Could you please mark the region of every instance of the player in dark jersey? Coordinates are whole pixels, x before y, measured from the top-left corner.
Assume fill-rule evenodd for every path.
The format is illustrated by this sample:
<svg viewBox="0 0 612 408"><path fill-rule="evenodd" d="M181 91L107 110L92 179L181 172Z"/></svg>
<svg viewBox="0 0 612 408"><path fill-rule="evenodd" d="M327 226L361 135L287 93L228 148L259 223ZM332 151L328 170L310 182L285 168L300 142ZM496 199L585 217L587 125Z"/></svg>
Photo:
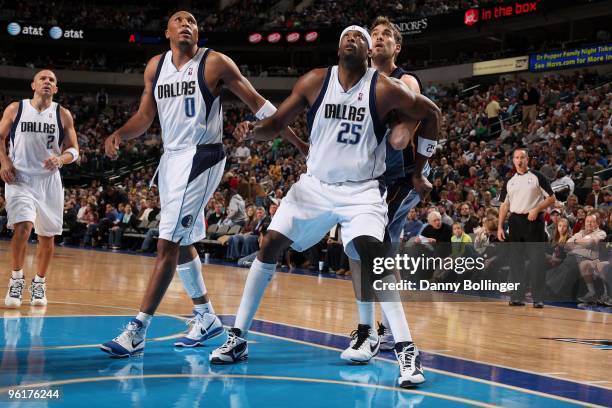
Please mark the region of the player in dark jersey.
<svg viewBox="0 0 612 408"><path fill-rule="evenodd" d="M411 134L411 142L405 150L395 150L387 141L386 168L383 178L387 187L388 223L385 239L392 243L398 243L409 212L428 194L432 187L426 177L429 173L428 159L435 150L436 140L423 138L419 131L420 122L412 120L403 120L390 128L387 140L396 132ZM373 44L371 55L372 67L382 74L400 81L417 94L421 93L421 84L417 76L407 72L394 63L401 50L402 36L396 26L386 17L377 17L370 27ZM342 358L348 361L366 363L376 354L367 351L368 347L361 347L367 337L373 343L377 334L380 340L380 350L394 350L394 341L386 316L382 312L382 322L378 328L378 334L372 331L375 319L374 302L358 300L359 318L359 325L349 347L342 354ZM353 272L353 280L360 279L360 263L350 259L350 268Z"/></svg>

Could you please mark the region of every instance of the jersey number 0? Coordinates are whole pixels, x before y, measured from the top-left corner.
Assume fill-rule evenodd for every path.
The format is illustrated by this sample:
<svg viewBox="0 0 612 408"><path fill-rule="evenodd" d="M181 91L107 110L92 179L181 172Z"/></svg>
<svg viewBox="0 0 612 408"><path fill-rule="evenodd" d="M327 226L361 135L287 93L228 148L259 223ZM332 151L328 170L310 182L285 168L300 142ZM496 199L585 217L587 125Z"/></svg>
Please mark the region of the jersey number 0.
<svg viewBox="0 0 612 408"><path fill-rule="evenodd" d="M187 97L184 99L185 103L185 113L187 117L191 117L195 116L195 99L192 97Z"/></svg>

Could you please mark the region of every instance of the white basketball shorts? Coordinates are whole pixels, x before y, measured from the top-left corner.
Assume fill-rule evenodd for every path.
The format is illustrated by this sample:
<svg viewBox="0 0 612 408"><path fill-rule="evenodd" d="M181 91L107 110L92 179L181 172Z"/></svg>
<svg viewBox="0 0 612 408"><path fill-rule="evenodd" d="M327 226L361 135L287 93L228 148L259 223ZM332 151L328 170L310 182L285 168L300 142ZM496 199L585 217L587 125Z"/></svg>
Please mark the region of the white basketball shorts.
<svg viewBox="0 0 612 408"><path fill-rule="evenodd" d="M161 158L158 170L158 183L161 208L159 230L159 238L178 243L182 246L190 245L204 238L206 234L205 215L205 208L206 204L217 188L221 180L225 164L225 156L222 144L205 144L179 150L166 150Z"/></svg>
<svg viewBox="0 0 612 408"><path fill-rule="evenodd" d="M341 224L343 241L345 251L350 258L358 260L359 258L352 242L354 238L364 235L383 241L387 219L386 190L380 181L374 180L328 184L309 174L303 174L298 181L290 189L286 197L282 199L281 203L270 224L269 229L279 232L293 241L292 248L298 251L304 251L320 241L325 234L336 224Z"/></svg>
<svg viewBox="0 0 612 408"><path fill-rule="evenodd" d="M47 174L33 175L17 171L17 182L5 185L6 206L8 222L8 227L13 228L14 224L22 222L33 222L36 234L42 236L62 235L64 192L59 171Z"/></svg>

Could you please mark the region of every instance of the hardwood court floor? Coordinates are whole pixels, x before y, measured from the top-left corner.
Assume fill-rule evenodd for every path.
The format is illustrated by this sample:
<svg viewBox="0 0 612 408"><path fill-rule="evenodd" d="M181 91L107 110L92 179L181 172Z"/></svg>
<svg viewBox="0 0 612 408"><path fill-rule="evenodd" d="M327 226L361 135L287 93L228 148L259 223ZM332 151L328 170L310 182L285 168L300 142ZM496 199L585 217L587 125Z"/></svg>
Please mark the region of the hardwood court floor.
<svg viewBox="0 0 612 408"><path fill-rule="evenodd" d="M539 310L529 307L509 308L505 302L476 302L453 295L440 294L435 302L408 302L404 305L413 336L421 349L428 352L538 373L612 390L612 361L609 350L597 349L590 345L550 340L545 338L612 339L612 314L558 307L548 307ZM127 254L58 247L49 272L47 281L49 304L44 312L48 315L92 315L119 314L132 315L138 308L154 263L154 258ZM356 327L357 312L350 281L287 273L277 273L269 286L256 318L345 336ZM248 269L217 265L204 265L205 282L217 313L227 315L236 314ZM191 304L176 276L159 309L158 314L186 315L191 313ZM1 279L7 279L10 267L8 242L3 240L0 244L0 259L4 272ZM31 279L35 270L34 246L29 246L25 269L26 279ZM27 301L21 308L21 315L30 315L31 309ZM100 341L105 341L118 334L113 332Z"/></svg>

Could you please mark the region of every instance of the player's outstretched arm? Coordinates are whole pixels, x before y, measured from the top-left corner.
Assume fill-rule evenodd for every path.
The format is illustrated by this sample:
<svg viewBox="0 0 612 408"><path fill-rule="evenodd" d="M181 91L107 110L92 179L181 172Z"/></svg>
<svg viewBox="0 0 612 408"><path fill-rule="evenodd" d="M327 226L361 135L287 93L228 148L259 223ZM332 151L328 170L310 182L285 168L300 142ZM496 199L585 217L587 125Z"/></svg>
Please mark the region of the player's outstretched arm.
<svg viewBox="0 0 612 408"><path fill-rule="evenodd" d="M79 156L79 151L77 137L71 112L67 109L60 107L60 112L62 127L63 125L64 137L63 146L59 146L62 150L62 154L58 156L52 155L44 161L44 167L49 170L53 170L61 167L65 164L69 164L75 162Z"/></svg>
<svg viewBox="0 0 612 408"><path fill-rule="evenodd" d="M15 176L15 170L6 150L6 140L14 121L18 110L19 102L13 102L7 106L0 121L0 178L6 183L13 183Z"/></svg>
<svg viewBox="0 0 612 408"><path fill-rule="evenodd" d="M145 69L144 76L144 90L142 94L138 111L120 128L108 137L105 142L105 152L110 157L115 157L120 144L123 141L135 138L143 134L151 126L156 114L156 103L154 97L153 83L155 79L155 75L161 56L157 55L149 60Z"/></svg>
<svg viewBox="0 0 612 408"><path fill-rule="evenodd" d="M223 67L219 72L221 79L230 91L244 102L251 110L255 114L261 118L267 117L273 115L275 107L271 104L257 92L250 82L243 76L233 60L221 53L215 52L208 58L217 59L212 67ZM306 155L308 151L308 144L303 141L295 134L291 128L285 127L276 134L281 134L283 138L295 146L301 153Z"/></svg>
<svg viewBox="0 0 612 408"><path fill-rule="evenodd" d="M250 124L245 136L255 140L267 141L275 137L281 129L285 127L295 119L304 109L308 105L310 101L315 99L314 95L320 91L326 71L325 69L315 69L306 74L298 79L292 90L291 94L281 104L275 114L263 120Z"/></svg>

